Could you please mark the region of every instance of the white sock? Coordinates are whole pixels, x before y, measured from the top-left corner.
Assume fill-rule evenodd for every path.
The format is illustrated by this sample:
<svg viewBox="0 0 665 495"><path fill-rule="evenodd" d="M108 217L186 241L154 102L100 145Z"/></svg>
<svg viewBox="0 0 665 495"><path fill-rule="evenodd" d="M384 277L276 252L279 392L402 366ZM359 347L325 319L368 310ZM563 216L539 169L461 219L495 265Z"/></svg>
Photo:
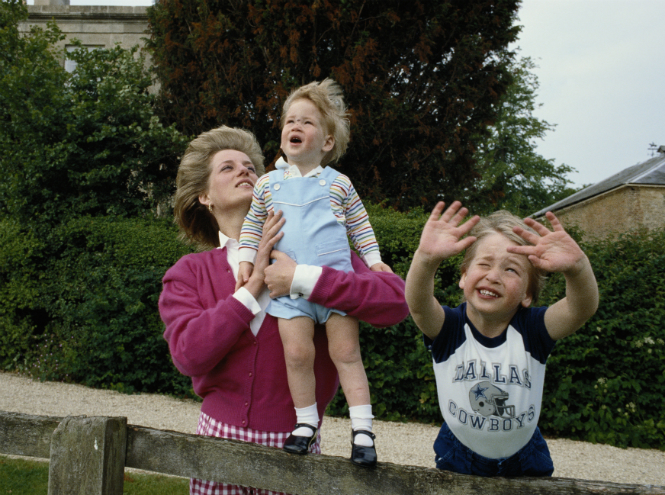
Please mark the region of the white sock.
<svg viewBox="0 0 665 495"><path fill-rule="evenodd" d="M372 421L373 417L371 404L358 406L349 407L349 413L351 420L353 430L364 430L372 432ZM374 445L373 440L369 436L360 434L354 437L354 444L362 446L370 447Z"/></svg>
<svg viewBox="0 0 665 495"><path fill-rule="evenodd" d="M319 420L317 405L315 402L313 405L303 408L295 408L297 420L296 423L311 425L311 427L299 427L291 433L296 436L300 436L309 437L313 435L317 428Z"/></svg>

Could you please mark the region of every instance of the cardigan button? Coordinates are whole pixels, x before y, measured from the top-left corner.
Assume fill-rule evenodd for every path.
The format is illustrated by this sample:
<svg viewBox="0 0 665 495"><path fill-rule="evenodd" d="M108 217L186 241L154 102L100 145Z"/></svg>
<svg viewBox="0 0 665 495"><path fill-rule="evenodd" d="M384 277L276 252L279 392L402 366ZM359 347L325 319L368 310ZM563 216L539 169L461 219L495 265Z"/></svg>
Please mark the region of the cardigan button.
<svg viewBox="0 0 665 495"><path fill-rule="evenodd" d="M246 425L246 420L243 420L242 423L243 426Z"/></svg>
<svg viewBox="0 0 665 495"><path fill-rule="evenodd" d="M253 376L252 372L249 372L249 377L252 377Z"/></svg>
<svg viewBox="0 0 665 495"><path fill-rule="evenodd" d="M321 179L319 182L319 183L321 186L325 186L326 185L326 181L325 179Z"/></svg>
<svg viewBox="0 0 665 495"><path fill-rule="evenodd" d="M245 404L245 407L248 407L249 403L248 405L248 402L245 402L244 406Z"/></svg>
<svg viewBox="0 0 665 495"><path fill-rule="evenodd" d="M280 184L276 184L273 186L274 190L279 190L280 188Z"/></svg>

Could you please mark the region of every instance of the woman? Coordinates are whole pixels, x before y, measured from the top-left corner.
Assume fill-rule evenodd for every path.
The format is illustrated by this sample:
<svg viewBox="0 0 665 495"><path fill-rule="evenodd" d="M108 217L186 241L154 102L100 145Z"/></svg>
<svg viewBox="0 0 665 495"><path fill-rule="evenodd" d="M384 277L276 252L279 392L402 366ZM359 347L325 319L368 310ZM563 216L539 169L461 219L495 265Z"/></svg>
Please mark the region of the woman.
<svg viewBox="0 0 665 495"><path fill-rule="evenodd" d="M192 378L194 390L203 400L197 434L247 441L280 448L297 422L287 382L283 348L275 319L263 312L271 298L289 294L294 298L302 297L327 307L334 307L376 326L394 325L409 314L404 298L404 282L395 274L370 271L356 255L352 261L355 272L345 273L326 267L297 266L286 254L270 251L282 234L278 232L284 222L279 213L266 222L253 273L243 288L235 291L238 263L237 254L240 231L251 202L254 183L264 172L262 151L253 135L245 130L221 127L202 134L191 142L182 159L178 173L174 215L183 236L213 249L183 257L165 274L159 306L173 362L182 373ZM339 387L336 370L329 356L325 331L319 328L315 337L316 359L315 363L316 395L320 418ZM241 494L270 492L192 479L190 486L191 494ZM320 435L310 451L320 453ZM271 255L275 262L269 265Z"/></svg>

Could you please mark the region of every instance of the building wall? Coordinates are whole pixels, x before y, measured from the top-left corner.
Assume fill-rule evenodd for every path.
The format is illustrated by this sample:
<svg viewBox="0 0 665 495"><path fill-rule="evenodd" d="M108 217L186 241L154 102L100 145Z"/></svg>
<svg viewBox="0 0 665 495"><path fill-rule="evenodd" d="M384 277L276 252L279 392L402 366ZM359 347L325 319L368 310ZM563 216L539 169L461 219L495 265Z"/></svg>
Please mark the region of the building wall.
<svg viewBox="0 0 665 495"><path fill-rule="evenodd" d="M31 26L37 26L45 28L48 21L54 20L67 38L56 47L63 48L75 38L81 41L84 45L97 47L111 48L118 44L123 48L127 49L137 45L143 48L144 38L148 37L148 21L146 13L147 7L89 6L50 5L28 5L29 19L20 26L21 32L28 32Z"/></svg>
<svg viewBox="0 0 665 495"><path fill-rule="evenodd" d="M644 227L648 229L665 228L665 185L658 186L625 185L614 190L559 211L554 212L565 226L576 225L584 231L587 237L606 238L615 236L620 233L632 231Z"/></svg>

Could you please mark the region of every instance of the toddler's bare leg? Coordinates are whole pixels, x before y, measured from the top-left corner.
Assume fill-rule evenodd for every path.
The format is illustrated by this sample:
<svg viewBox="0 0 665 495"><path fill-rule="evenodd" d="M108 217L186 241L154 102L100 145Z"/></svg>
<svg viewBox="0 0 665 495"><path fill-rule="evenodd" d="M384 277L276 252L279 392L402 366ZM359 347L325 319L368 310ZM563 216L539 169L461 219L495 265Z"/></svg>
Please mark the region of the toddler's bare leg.
<svg viewBox="0 0 665 495"><path fill-rule="evenodd" d="M292 319L278 319L279 330L284 349L287 372L288 383L296 411L296 423L295 428L286 440L283 447L288 453L304 455L308 452L316 437L319 420L316 402L314 366L315 350L313 341L314 333L314 322L308 317L297 317Z"/></svg>
<svg viewBox="0 0 665 495"><path fill-rule="evenodd" d="M314 366L315 350L313 341L314 333L314 322L308 317L297 317L292 319L278 319L278 326L285 354L288 382L293 401L296 408L302 408L310 406L316 402Z"/></svg>
<svg viewBox="0 0 665 495"><path fill-rule="evenodd" d="M336 366L344 393L348 404L352 427L352 447L351 460L356 464L369 467L376 465L377 457L372 430L372 418L369 387L365 370L362 361L359 340L359 328L358 321L354 318L332 313L326 324L330 357Z"/></svg>
<svg viewBox="0 0 665 495"><path fill-rule="evenodd" d="M359 340L359 329L358 322L355 318L332 313L326 323L326 327L330 356L336 367L339 375L340 383L344 392L349 407L370 404L370 396L368 382L361 356Z"/></svg>

